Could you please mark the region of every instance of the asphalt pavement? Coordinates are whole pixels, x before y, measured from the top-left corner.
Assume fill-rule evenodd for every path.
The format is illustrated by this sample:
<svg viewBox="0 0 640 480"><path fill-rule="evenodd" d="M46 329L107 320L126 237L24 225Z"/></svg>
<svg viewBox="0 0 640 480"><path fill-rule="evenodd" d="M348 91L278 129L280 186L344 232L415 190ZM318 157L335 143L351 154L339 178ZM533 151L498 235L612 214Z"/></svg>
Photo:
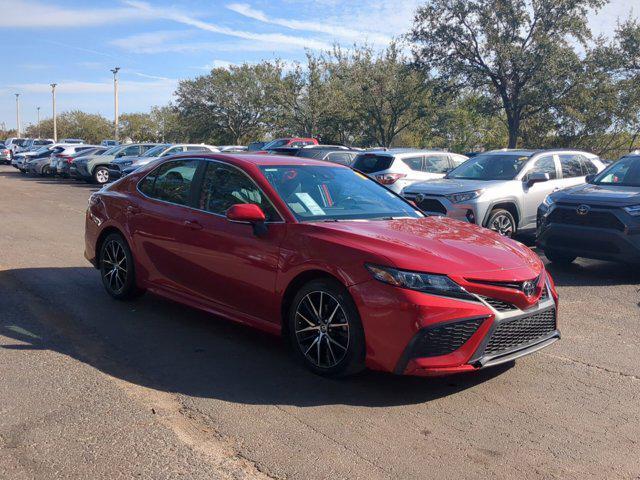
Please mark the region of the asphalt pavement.
<svg viewBox="0 0 640 480"><path fill-rule="evenodd" d="M549 266L561 296L560 321L562 340L545 350L511 364L473 374L434 379L401 377L369 371L340 381L318 378L296 364L278 339L150 295L131 302L114 302L103 290L98 273L83 258L84 211L93 186L71 180L28 177L7 166L0 169L0 478L20 479L89 478L169 478L400 479L560 478L593 479L640 478L640 271L630 266L583 260L568 267Z"/></svg>

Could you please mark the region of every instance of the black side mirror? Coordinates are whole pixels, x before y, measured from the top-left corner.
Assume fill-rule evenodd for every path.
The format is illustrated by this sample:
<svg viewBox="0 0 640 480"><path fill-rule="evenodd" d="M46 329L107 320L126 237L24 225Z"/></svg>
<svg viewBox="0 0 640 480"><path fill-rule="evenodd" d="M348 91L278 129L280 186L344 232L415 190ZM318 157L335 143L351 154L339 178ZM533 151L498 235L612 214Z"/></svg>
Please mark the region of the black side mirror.
<svg viewBox="0 0 640 480"><path fill-rule="evenodd" d="M592 183L596 176L595 174L590 174L585 177L585 182L590 184L591 183Z"/></svg>
<svg viewBox="0 0 640 480"><path fill-rule="evenodd" d="M544 172L533 172L528 175L525 179L527 187L530 187L535 184L549 181L550 177L548 173Z"/></svg>

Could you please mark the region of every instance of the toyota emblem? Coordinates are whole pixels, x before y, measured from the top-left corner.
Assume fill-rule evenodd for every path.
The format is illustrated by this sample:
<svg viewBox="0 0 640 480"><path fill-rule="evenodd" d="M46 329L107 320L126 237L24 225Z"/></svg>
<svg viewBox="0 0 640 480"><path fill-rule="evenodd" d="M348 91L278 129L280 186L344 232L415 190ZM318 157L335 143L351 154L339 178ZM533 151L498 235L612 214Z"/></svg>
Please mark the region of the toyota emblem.
<svg viewBox="0 0 640 480"><path fill-rule="evenodd" d="M536 288L536 284L532 281L524 281L522 285L522 290L524 294L528 297L532 297L535 293Z"/></svg>
<svg viewBox="0 0 640 480"><path fill-rule="evenodd" d="M578 206L576 210L577 214L582 215L586 215L588 214L590 210L590 206L586 205L583 204L583 205Z"/></svg>

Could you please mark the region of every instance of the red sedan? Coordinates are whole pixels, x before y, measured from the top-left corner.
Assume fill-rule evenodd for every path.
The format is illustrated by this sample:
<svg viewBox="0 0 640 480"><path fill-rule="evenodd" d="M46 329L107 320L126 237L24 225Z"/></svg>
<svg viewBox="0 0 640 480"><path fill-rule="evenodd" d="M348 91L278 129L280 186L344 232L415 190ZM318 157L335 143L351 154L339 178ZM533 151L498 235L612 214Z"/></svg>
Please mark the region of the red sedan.
<svg viewBox="0 0 640 480"><path fill-rule="evenodd" d="M125 299L147 291L274 334L285 334L299 359L314 372L325 375L348 375L366 367L400 374L435 375L469 371L506 362L547 346L557 340L557 290L539 258L527 247L485 229L441 216L427 216L392 192L348 167L302 158L222 154L173 157L153 163L92 195L86 215L86 258L99 269L105 289L115 299Z"/></svg>

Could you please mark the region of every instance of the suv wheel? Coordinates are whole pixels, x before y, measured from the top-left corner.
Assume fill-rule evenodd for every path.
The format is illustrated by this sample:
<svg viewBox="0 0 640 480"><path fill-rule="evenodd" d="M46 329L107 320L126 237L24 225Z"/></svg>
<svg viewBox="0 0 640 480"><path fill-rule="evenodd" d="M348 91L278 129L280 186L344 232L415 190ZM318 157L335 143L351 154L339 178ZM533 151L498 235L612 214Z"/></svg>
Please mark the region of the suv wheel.
<svg viewBox="0 0 640 480"><path fill-rule="evenodd" d="M502 235L508 237L512 237L516 234L517 228L515 220L513 216L509 211L502 209L494 209L491 213L486 225L489 229L493 230Z"/></svg>
<svg viewBox="0 0 640 480"><path fill-rule="evenodd" d="M101 185L107 183L109 180L109 172L107 167L103 166L98 166L94 171L93 176L94 182Z"/></svg>
<svg viewBox="0 0 640 480"><path fill-rule="evenodd" d="M290 307L288 322L290 342L297 357L314 373L325 376L344 376L356 373L364 369L365 349L364 333L357 309L346 289L336 281L325 279L310 281L298 291Z"/></svg>
<svg viewBox="0 0 640 480"><path fill-rule="evenodd" d="M568 265L572 263L577 257L573 255L566 254L551 250L544 250L544 253L548 260L549 260L553 263Z"/></svg>
<svg viewBox="0 0 640 480"><path fill-rule="evenodd" d="M99 265L103 284L107 293L115 299L122 300L133 298L142 293L140 289L136 286L134 266L132 253L125 239L119 233L113 233L108 235L102 243L100 250Z"/></svg>
<svg viewBox="0 0 640 480"><path fill-rule="evenodd" d="M49 166L47 165L46 165L42 167L41 175L45 176L49 176L51 174L51 170Z"/></svg>

